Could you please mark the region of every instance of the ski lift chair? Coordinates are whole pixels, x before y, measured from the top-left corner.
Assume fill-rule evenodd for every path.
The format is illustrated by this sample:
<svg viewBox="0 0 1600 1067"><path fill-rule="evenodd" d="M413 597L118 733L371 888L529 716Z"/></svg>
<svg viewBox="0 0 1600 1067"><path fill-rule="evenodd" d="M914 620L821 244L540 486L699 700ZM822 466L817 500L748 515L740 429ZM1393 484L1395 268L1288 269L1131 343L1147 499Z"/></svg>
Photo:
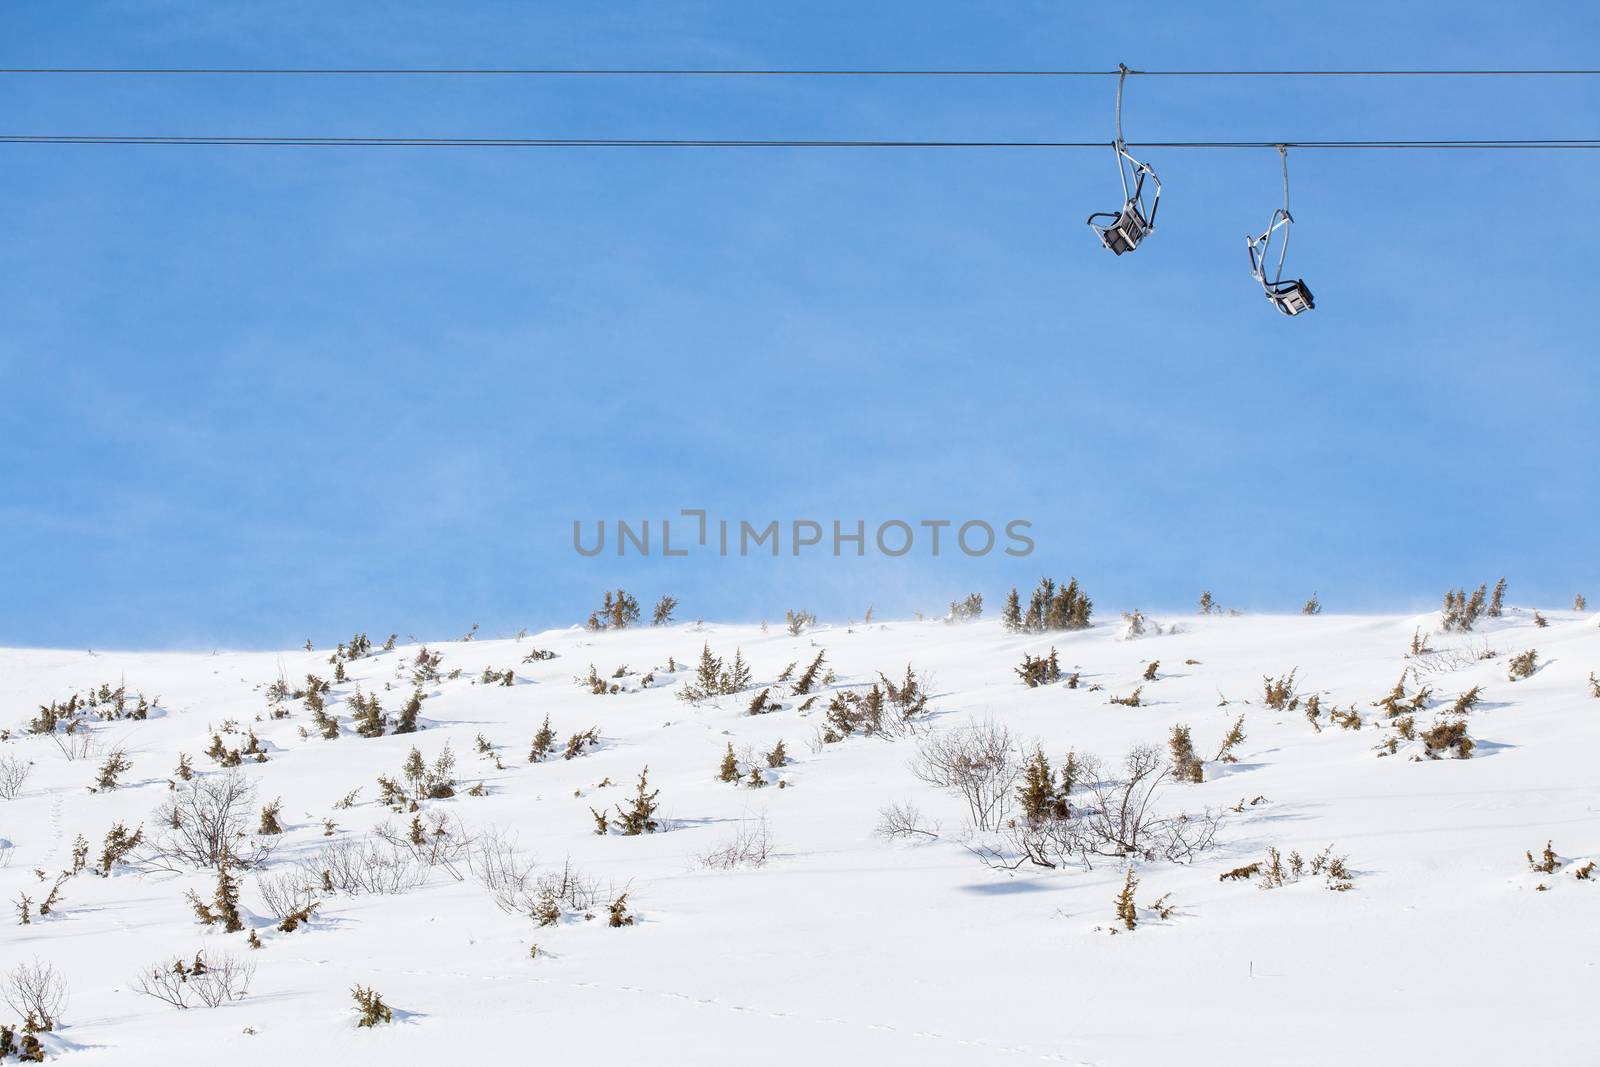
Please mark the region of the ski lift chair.
<svg viewBox="0 0 1600 1067"><path fill-rule="evenodd" d="M1289 188L1287 166L1287 145L1278 145L1282 168L1284 195L1284 206L1275 210L1267 230L1258 237L1246 236L1252 276L1262 287L1266 297L1280 313L1292 317L1315 308L1313 295L1303 279L1284 279L1282 275L1293 219L1289 209ZM1274 237L1280 235L1277 262L1273 276L1269 279L1266 273L1269 250Z"/></svg>
<svg viewBox="0 0 1600 1067"><path fill-rule="evenodd" d="M1120 141L1114 145L1125 199L1121 211L1094 213L1086 220L1098 237L1103 246L1118 256L1134 250L1153 230L1161 189L1160 181L1151 167L1134 159ZM1144 182L1147 175L1154 185L1154 192L1147 211L1143 200ZM1102 225L1096 220L1111 220ZM1130 188L1130 173L1133 180Z"/></svg>
<svg viewBox="0 0 1600 1067"><path fill-rule="evenodd" d="M1266 297L1279 312L1287 316L1295 316L1315 308L1314 297L1303 279L1284 279L1282 275L1292 217L1286 209L1276 209L1268 228L1260 237L1246 237L1251 267L1251 275L1262 287ZM1269 279L1266 273L1267 254L1273 238L1281 230L1280 248L1274 275Z"/></svg>

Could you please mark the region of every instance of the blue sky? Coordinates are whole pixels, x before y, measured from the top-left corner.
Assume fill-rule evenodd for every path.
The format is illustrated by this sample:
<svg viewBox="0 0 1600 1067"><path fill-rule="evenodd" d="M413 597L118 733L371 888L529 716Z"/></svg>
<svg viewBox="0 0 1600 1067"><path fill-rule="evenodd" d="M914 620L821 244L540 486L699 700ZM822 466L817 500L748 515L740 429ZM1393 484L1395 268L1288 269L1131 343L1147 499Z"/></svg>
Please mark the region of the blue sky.
<svg viewBox="0 0 1600 1067"><path fill-rule="evenodd" d="M1296 231L1290 266L1317 292L1318 310L1294 321L1273 314L1247 276L1242 236L1264 226L1281 193L1273 152L1149 152L1167 187L1157 232L1137 255L1113 259L1082 223L1119 199L1107 153L0 147L0 643L71 646L267 646L367 632L444 636L578 622L608 585L679 597L685 618L778 618L792 605L835 618L935 610L956 596L1075 573L1103 608L1187 609L1202 588L1248 610L1293 610L1315 589L1331 611L1432 608L1446 587L1509 575L1513 600L1557 607L1600 585L1593 276L1600 154L1292 154ZM892 3L242 4L167 2L10 5L0 12L0 66L253 66L1259 67L1593 66L1600 11L1585 4L1138 5ZM1113 84L1107 81L574 81L494 79L0 79L3 132L1110 140ZM1129 140L1596 136L1600 81L1133 81L1125 113ZM739 519L1031 519L1038 550L1031 558L580 558L570 549L573 518L660 519L688 506Z"/></svg>

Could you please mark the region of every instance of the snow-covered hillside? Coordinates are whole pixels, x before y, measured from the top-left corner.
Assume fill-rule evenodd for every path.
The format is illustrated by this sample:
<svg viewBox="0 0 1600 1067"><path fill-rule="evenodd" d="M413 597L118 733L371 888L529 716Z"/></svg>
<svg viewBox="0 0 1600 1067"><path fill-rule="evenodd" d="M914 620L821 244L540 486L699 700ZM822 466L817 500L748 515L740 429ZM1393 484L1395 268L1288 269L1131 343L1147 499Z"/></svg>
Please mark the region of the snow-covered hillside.
<svg viewBox="0 0 1600 1067"><path fill-rule="evenodd" d="M1011 634L993 620L822 625L792 637L784 627L693 625L426 644L441 656L412 733L393 732L419 674L417 643L330 663L331 650L201 654L0 650L0 758L32 766L16 797L2 800L0 975L35 959L53 966L71 994L45 1051L70 1063L230 1062L665 1064L830 1063L1591 1063L1600 1061L1600 872L1584 877L1600 853L1600 627L1592 614L1510 609L1464 633L1441 633L1438 617L1154 617L1138 637L1109 622L1078 632ZM1057 776L1071 751L1080 781L1035 833L1016 802L986 830L971 828L965 799L922 781L912 764L939 739L987 739L1007 730L1018 767L1039 747ZM1204 781L1162 781L1147 812L1211 844L1175 863L1152 829L1153 854L1123 858L1081 850L1134 745L1157 745L1164 771L1174 724L1188 726ZM236 751L249 796L243 837L229 843L244 930L202 925L187 892L214 908L218 872L183 859L168 802L192 813ZM255 966L243 999L182 1010L136 991L141 977L197 954ZM835 695L904 680L909 664L930 698L906 726L886 700L887 730L823 741ZM72 733L29 734L38 707L124 685L122 718L98 698ZM736 695L682 701L707 645L729 671L737 654L752 676ZM646 766L658 832L626 835L621 823ZM266 894L295 894L318 904L300 928L284 933ZM410 805L449 745L456 795ZM358 1029L351 988L376 989L394 1022ZM1062 677L1030 688L1016 668L1055 648ZM107 833L118 823L144 840L98 875ZM377 696L384 722L362 737L349 697ZM879 834L888 806L919 809L917 831ZM90 788L118 748L129 764L113 788ZM81 834L89 851L40 915ZM528 760L546 715L558 739L546 759ZM278 798L282 834L260 836L260 808ZM1244 737L1227 761L1209 760L1242 714ZM323 721L315 722L307 675L329 682ZM793 689L821 651L810 707ZM1264 683L1293 673L1279 708L1268 707ZM1136 929L1116 914L1131 869ZM569 737L595 727L597 742L563 759ZM1510 680L1512 658L1536 650L1531 676ZM630 925L610 926L611 904L623 894ZM414 746L428 766L409 780L402 771ZM1286 884L1272 888L1271 848L1283 859ZM1475 686L1480 697L1464 716L1448 710ZM408 796L383 804L380 775ZM731 743L738 781L718 779ZM762 689L778 710L748 714ZM780 739L789 762L766 765Z"/></svg>

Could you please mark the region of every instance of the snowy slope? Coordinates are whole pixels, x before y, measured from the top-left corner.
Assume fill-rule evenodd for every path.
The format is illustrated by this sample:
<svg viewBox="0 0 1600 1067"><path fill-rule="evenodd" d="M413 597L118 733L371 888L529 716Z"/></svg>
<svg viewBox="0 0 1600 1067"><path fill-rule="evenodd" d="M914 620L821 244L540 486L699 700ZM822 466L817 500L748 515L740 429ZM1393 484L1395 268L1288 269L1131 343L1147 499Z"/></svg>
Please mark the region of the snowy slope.
<svg viewBox="0 0 1600 1067"><path fill-rule="evenodd" d="M797 637L752 626L681 626L429 644L461 678L431 681L416 735L356 736L342 701L360 685L393 714L409 694L415 644L353 660L327 700L345 723L337 740L319 737L301 700L270 718L267 685L333 675L327 652L176 654L0 650L0 754L34 763L21 796L0 802L0 838L15 845L0 876L0 898L43 897L82 834L94 860L112 823L154 825L181 751L208 777L222 773L203 752L227 719L254 730L270 758L241 768L259 786L255 806L280 796L286 832L267 870L283 871L396 815L378 803L378 775L396 776L413 744L431 761L448 740L457 758L460 793L423 807L453 813L472 831L507 830L544 871L569 859L598 884L594 921L570 913L554 928L502 911L464 865L401 895L332 895L300 931L278 932L247 872L241 902L264 947L198 924L184 890L211 897L212 872L119 869L69 878L52 915L0 926L0 973L35 957L53 963L72 991L63 1026L46 1044L67 1063L282 1062L313 1049L321 1062L768 1063L1197 1063L1600 1063L1593 1008L1600 990L1600 881L1573 873L1600 852L1600 707L1587 679L1600 665L1597 617L1511 610L1466 635L1437 633L1438 617L1193 617L1152 619L1168 632L1131 638L1109 622L1080 633L1010 634L994 620L823 626ZM1205 757L1242 712L1247 736L1234 763L1208 763L1202 784L1166 783L1157 801L1164 810L1228 809L1214 847L1191 863L1137 862L1141 906L1169 893L1173 914L1111 934L1125 864L995 870L970 849L993 839L964 831L965 804L911 774L919 739L854 738L813 748L827 696L803 714L781 685L782 712L745 715L754 692L824 648L838 688L924 671L933 695L928 732L990 717L1058 764L1069 749L1115 764L1134 743L1166 744L1173 723L1186 723ZM1395 732L1375 706L1408 668L1434 691L1419 728L1475 684L1484 698L1468 717L1472 759L1412 760L1416 743L1383 758L1374 749ZM245 954L257 968L248 998L213 1009L176 1010L130 988L141 967L199 950ZM106 683L160 699L151 719L94 724L98 754L69 761L53 739L24 734L36 707ZM1269 890L1218 876L1277 849L1311 855L1330 845L1349 860L1354 888L1332 893L1320 877ZM755 688L695 708L677 697L704 645L752 665ZM625 802L645 764L668 825L661 834L596 836L591 809ZM765 814L776 851L761 868L706 869L695 860ZM760 789L716 780L725 747L762 754L781 738L793 760ZM601 746L573 760L526 761L530 740L547 714L560 737L598 725ZM940 826L937 839L887 841L873 832L885 804L910 800ZM1321 733L1301 713L1264 707L1262 679L1297 669L1299 695L1322 699ZM1053 647L1081 686L1024 687L1014 668ZM357 1030L349 988L371 984L398 1013L394 1025ZM90 792L98 762L119 743L133 763L118 789ZM595 696L582 681L592 663L603 677L628 664L627 692ZM605 904L625 888L636 925L608 928ZM1506 663L1526 648L1539 651L1539 670L1513 683ZM1331 724L1326 709L1356 705L1365 719L1359 732ZM1529 870L1548 838L1561 860L1551 875ZM486 667L516 671L513 687L477 682ZM1407 657L1419 626L1436 652ZM496 747L503 771L474 747L480 733ZM1141 707L1108 703L1142 685ZM530 646L557 657L524 664ZM333 806L360 786L355 807Z"/></svg>

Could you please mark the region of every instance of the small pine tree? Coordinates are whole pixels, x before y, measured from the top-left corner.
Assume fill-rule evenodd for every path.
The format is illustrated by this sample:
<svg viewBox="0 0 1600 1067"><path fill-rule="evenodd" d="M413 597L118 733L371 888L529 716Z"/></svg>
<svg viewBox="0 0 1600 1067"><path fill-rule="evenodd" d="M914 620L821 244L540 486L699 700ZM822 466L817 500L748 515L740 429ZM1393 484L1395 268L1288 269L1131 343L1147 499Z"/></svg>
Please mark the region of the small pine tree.
<svg viewBox="0 0 1600 1067"><path fill-rule="evenodd" d="M397 717L393 733L398 734L409 734L418 730L418 720L424 699L424 694L420 686L415 689Z"/></svg>
<svg viewBox="0 0 1600 1067"><path fill-rule="evenodd" d="M731 742L728 742L719 768L718 777L719 781L730 783L738 780L740 776L737 760Z"/></svg>
<svg viewBox="0 0 1600 1067"><path fill-rule="evenodd" d="M1138 882L1134 875L1131 864L1126 870L1124 886L1115 899L1117 919L1131 932L1137 925L1137 908L1134 897Z"/></svg>
<svg viewBox="0 0 1600 1067"><path fill-rule="evenodd" d="M712 653L707 642L705 643L697 670L695 688L707 694L714 694L721 691L723 676L721 659Z"/></svg>
<svg viewBox="0 0 1600 1067"><path fill-rule="evenodd" d="M1237 758L1232 755L1233 750L1247 739L1243 729L1244 717L1242 713L1234 722L1225 736L1215 758L1217 762L1233 763L1237 762Z"/></svg>
<svg viewBox="0 0 1600 1067"><path fill-rule="evenodd" d="M672 614L677 605L676 599L669 595L663 595L655 605L652 618L652 626L660 626L670 624L672 620Z"/></svg>
<svg viewBox="0 0 1600 1067"><path fill-rule="evenodd" d="M659 790L649 791L647 778L648 766L641 771L637 786L637 793L626 810L618 807L622 832L625 837L657 832L660 827L654 816L658 806L657 801Z"/></svg>
<svg viewBox="0 0 1600 1067"><path fill-rule="evenodd" d="M783 742L780 738L775 746L766 756L767 766L771 768L780 768L788 764L788 756Z"/></svg>
<svg viewBox="0 0 1600 1067"><path fill-rule="evenodd" d="M283 801L279 798L262 807L260 815L258 833L262 835L280 835L285 832L279 818Z"/></svg>
<svg viewBox="0 0 1600 1067"><path fill-rule="evenodd" d="M1487 611L1488 617L1502 617L1504 608L1504 596L1506 588L1506 578L1501 576L1496 584Z"/></svg>
<svg viewBox="0 0 1600 1067"><path fill-rule="evenodd" d="M530 763L542 762L554 750L556 742L556 735L551 727L548 713L544 719L541 727L533 739L528 759Z"/></svg>
<svg viewBox="0 0 1600 1067"><path fill-rule="evenodd" d="M96 783L96 788L100 790L110 790L116 788L119 776L131 769L132 764L120 747L111 751L97 772Z"/></svg>
<svg viewBox="0 0 1600 1067"><path fill-rule="evenodd" d="M1310 599L1306 602L1302 609L1302 615L1316 615L1321 613L1322 609L1317 593L1315 591Z"/></svg>
<svg viewBox="0 0 1600 1067"><path fill-rule="evenodd" d="M1064 816L1064 801L1056 791L1054 774L1041 748L1037 746L1025 765L1023 783L1017 788L1017 795L1022 808L1023 818L1030 825L1036 825Z"/></svg>
<svg viewBox="0 0 1600 1067"><path fill-rule="evenodd" d="M392 1023L393 1019L392 1009L384 1003L381 996L376 990L369 987L363 987L358 984L352 989L352 996L356 1003L358 1016L357 1027L368 1028L375 1027L381 1023Z"/></svg>
<svg viewBox="0 0 1600 1067"><path fill-rule="evenodd" d="M799 679L794 683L792 691L796 695L807 695L816 684L820 676L825 656L825 650L819 650L818 654L808 667L803 671Z"/></svg>
<svg viewBox="0 0 1600 1067"><path fill-rule="evenodd" d="M732 664L721 676L719 680L719 690L722 694L727 695L738 693L750 685L752 673L748 666L742 659L742 651L736 648L736 656Z"/></svg>
<svg viewBox="0 0 1600 1067"><path fill-rule="evenodd" d="M1204 780L1204 772L1203 765L1194 752L1189 728L1185 725L1177 724L1172 727L1169 743L1173 776L1180 781L1198 783Z"/></svg>
<svg viewBox="0 0 1600 1067"><path fill-rule="evenodd" d="M1205 615L1213 614L1216 609L1212 594L1209 590L1204 590L1201 595L1198 602L1198 613Z"/></svg>
<svg viewBox="0 0 1600 1067"><path fill-rule="evenodd" d="M625 892L608 905L608 927L616 928L634 925L635 919L628 911L626 905L627 893Z"/></svg>
<svg viewBox="0 0 1600 1067"><path fill-rule="evenodd" d="M1014 585L1008 594L1005 605L1002 611L1001 622L1004 629L1011 632L1020 632L1023 627L1020 600L1017 589Z"/></svg>

